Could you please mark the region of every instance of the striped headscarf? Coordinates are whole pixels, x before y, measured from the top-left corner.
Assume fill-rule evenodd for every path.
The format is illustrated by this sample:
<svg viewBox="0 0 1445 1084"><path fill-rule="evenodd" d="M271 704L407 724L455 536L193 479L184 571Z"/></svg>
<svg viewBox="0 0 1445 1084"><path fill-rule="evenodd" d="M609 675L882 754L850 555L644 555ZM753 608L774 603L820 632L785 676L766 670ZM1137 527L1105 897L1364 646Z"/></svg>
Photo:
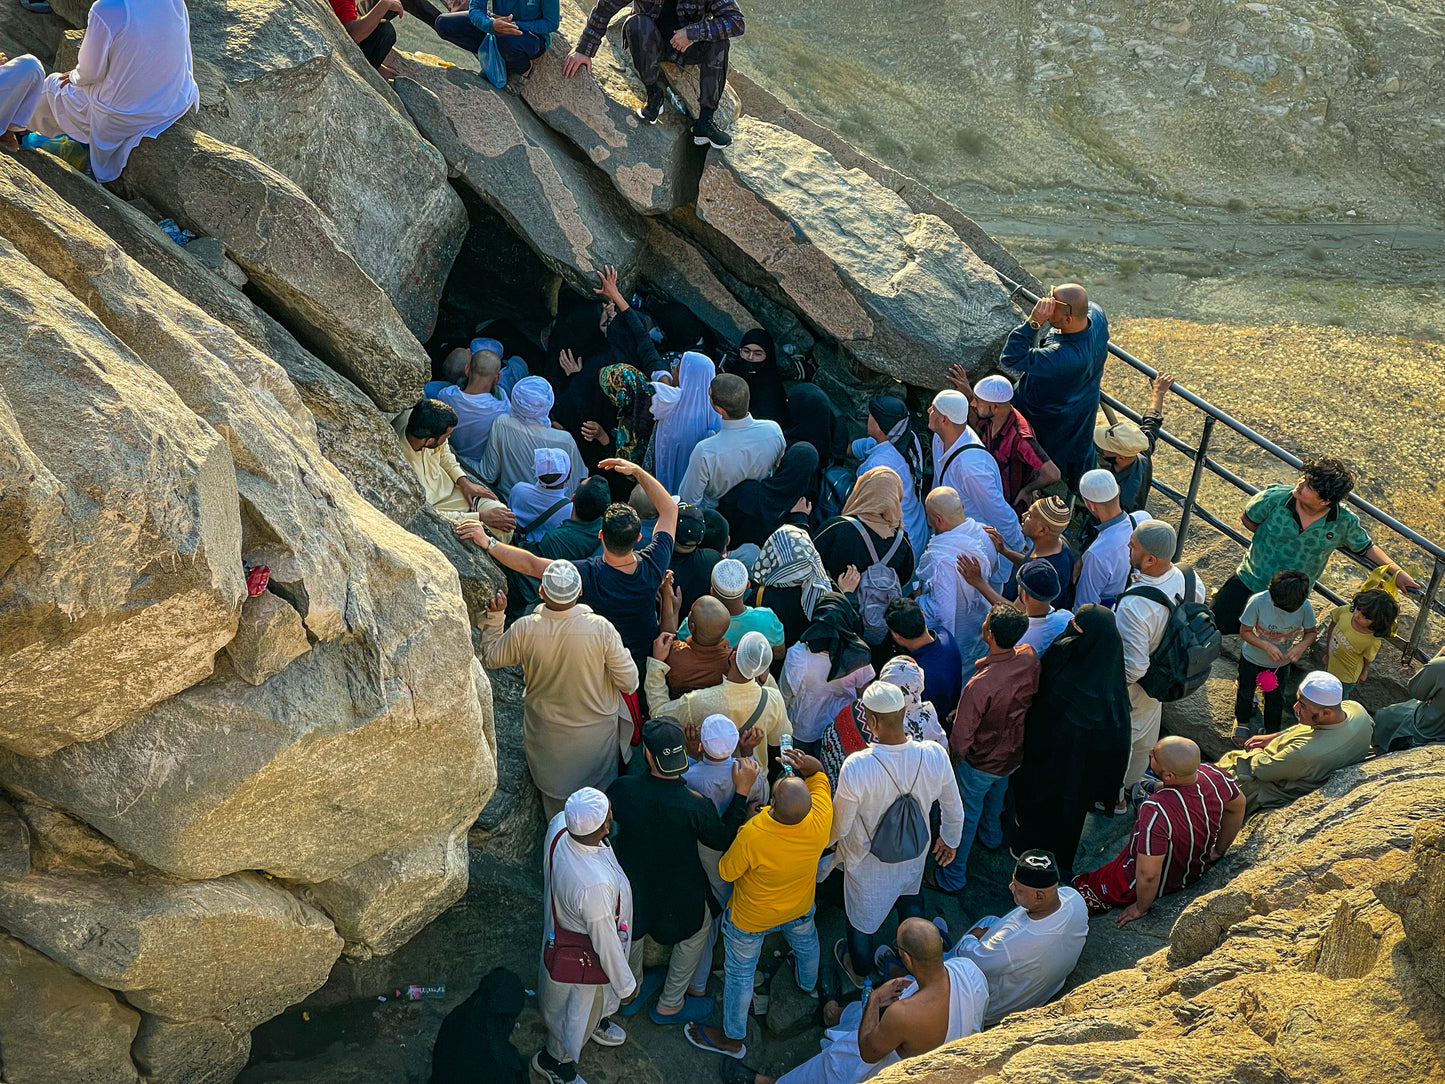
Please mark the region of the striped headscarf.
<svg viewBox="0 0 1445 1084"><path fill-rule="evenodd" d="M765 540L752 566L751 575L753 582L763 587L800 587L802 608L805 615L811 620L816 602L824 594L835 589L809 536L802 528L792 525L780 526Z"/></svg>

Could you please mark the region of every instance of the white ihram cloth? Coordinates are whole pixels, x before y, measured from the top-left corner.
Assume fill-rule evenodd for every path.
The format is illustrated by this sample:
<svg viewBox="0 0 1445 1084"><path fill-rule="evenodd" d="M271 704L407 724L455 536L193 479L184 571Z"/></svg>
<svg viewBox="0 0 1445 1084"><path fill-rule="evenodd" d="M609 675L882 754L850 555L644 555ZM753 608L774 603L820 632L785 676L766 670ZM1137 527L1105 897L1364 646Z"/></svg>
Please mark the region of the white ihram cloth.
<svg viewBox="0 0 1445 1084"><path fill-rule="evenodd" d="M1059 887L1060 906L1053 914L1034 921L1021 906L1001 918L987 915L973 925L987 927L982 937L965 934L948 954L948 959L967 959L974 963L987 979L989 994L984 1023L990 1027L1009 1014L1044 1004L1059 992L1081 955L1088 933L1088 912L1081 895L1070 887Z"/></svg>
<svg viewBox="0 0 1445 1084"><path fill-rule="evenodd" d="M941 438L935 434L932 440L932 452L936 472L941 471L935 478L934 486L951 486L959 495L969 516L998 530L1011 550L1021 552L1027 549L1018 514L1005 498L999 466L990 453L973 451L953 453L969 444L982 444L971 427L966 427L954 443L945 448ZM947 471L940 470L947 463Z"/></svg>
<svg viewBox="0 0 1445 1084"><path fill-rule="evenodd" d="M678 492L692 452L698 442L719 430L722 418L712 407L709 396L710 385L716 374L713 362L700 353L688 351L680 359L676 387L654 381L650 411L657 422L653 438L656 477L670 494Z"/></svg>
<svg viewBox="0 0 1445 1084"><path fill-rule="evenodd" d="M636 985L628 960L633 904L630 884L610 847L582 845L566 832L564 812L551 819L544 839L543 948L554 927L549 900L555 899L558 924L565 930L588 934L609 982L603 985L555 983L539 960L539 1009L548 1030L548 1052L559 1061L577 1062L590 1033L601 1018L617 1010L620 999L630 994ZM545 858L559 832L561 837L550 862Z"/></svg>
<svg viewBox="0 0 1445 1084"><path fill-rule="evenodd" d="M870 853L871 840L881 818L901 793L913 793L927 818L935 801L941 809L940 837L950 848L959 845L963 826L963 807L948 751L933 741L919 742L911 739L898 745L872 744L848 756L843 764L833 802L834 814L830 843L837 843L837 855L844 869L844 900L847 919L860 933L876 933L900 896L919 893L929 848L912 861L886 864ZM965 854L954 860L967 860Z"/></svg>
<svg viewBox="0 0 1445 1084"><path fill-rule="evenodd" d="M143 138L155 138L199 104L199 91L193 75L188 12L182 0L97 0L89 10L87 26L69 85L61 85L61 73L49 75L29 126L44 136L68 135L90 146L90 167L98 180L105 183L119 177L131 152Z"/></svg>
<svg viewBox="0 0 1445 1084"><path fill-rule="evenodd" d="M1123 783L1128 787L1143 780L1147 771L1149 752L1159 738L1162 716L1162 703L1144 692L1137 683L1149 669L1150 655L1161 643L1167 626L1169 612L1156 602L1137 596L1130 596L1115 602L1116 621L1122 642L1126 678L1131 710L1131 757ZM1182 601L1185 588L1185 574L1175 565L1162 575L1153 578L1134 571L1128 586L1147 586L1156 588L1173 600ZM1205 592L1203 579L1195 574L1195 601L1204 602Z"/></svg>
<svg viewBox="0 0 1445 1084"><path fill-rule="evenodd" d="M44 67L33 55L25 54L12 59L0 67L0 132L27 130L33 112L37 104L45 77Z"/></svg>
<svg viewBox="0 0 1445 1084"><path fill-rule="evenodd" d="M981 629L991 605L979 591L967 583L957 569L957 557L965 553L979 560L986 581L993 581L999 564L997 553L982 524L972 519L965 519L962 523L948 531L934 535L919 561L916 576L923 590L919 600L929 628L945 628L956 641L968 674L968 664L986 653L981 637ZM945 714L952 706L943 706Z"/></svg>
<svg viewBox="0 0 1445 1084"><path fill-rule="evenodd" d="M838 1025L825 1033L822 1052L778 1079L777 1084L852 1084L869 1079L887 1067L902 1061L896 1051L891 1051L873 1065L863 1061L858 1051L857 1037L863 1010L862 1003L855 1001L846 1008ZM966 959L949 959L944 962L950 986L948 1026L944 1042L952 1042L981 1031L990 991L983 975L976 966ZM915 982L903 990L901 998L912 996L918 990Z"/></svg>

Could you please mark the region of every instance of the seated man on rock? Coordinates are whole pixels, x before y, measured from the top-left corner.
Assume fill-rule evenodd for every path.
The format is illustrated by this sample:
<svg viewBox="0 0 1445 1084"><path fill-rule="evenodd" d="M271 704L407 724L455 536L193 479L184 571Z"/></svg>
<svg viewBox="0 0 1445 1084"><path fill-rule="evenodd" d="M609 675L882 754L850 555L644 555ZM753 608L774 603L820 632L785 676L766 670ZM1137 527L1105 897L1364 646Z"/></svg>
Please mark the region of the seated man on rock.
<svg viewBox="0 0 1445 1084"><path fill-rule="evenodd" d="M365 15L360 15L356 0L330 0L333 11L347 33L360 49L368 62L385 79L394 80L398 73L385 63L397 41L397 32L391 23L403 10L400 0L378 0Z"/></svg>
<svg viewBox="0 0 1445 1084"><path fill-rule="evenodd" d="M1139 805L1132 835L1120 855L1107 865L1074 878L1073 885L1093 915L1124 906L1115 923L1120 927L1144 916L1156 898L1192 884L1226 852L1245 819L1245 799L1232 779L1215 765L1201 764L1199 748L1191 739L1171 735L1158 741L1150 751L1149 764L1159 782L1153 793Z"/></svg>
<svg viewBox="0 0 1445 1084"><path fill-rule="evenodd" d="M155 138L199 104L199 91L194 78L188 12L183 0L97 0L89 9L85 34L74 70L48 75L29 122L31 129L43 136L67 136L89 147L89 165L97 181L104 183L118 179L132 151L145 138Z"/></svg>
<svg viewBox="0 0 1445 1084"><path fill-rule="evenodd" d="M1219 759L1216 767L1229 775L1247 800L1246 813L1283 806L1321 786L1334 770L1362 761L1370 752L1374 727L1373 719L1359 702L1344 700L1341 679L1325 671L1312 671L1299 684L1294 711L1297 724L1277 733L1258 735L1247 740L1243 750L1231 750Z"/></svg>
<svg viewBox="0 0 1445 1084"><path fill-rule="evenodd" d="M905 919L898 927L898 951L908 975L888 980L873 990L866 1002L853 1002L839 1014L836 1001L824 1005L825 1038L822 1052L776 1079L746 1070L728 1072L723 1079L740 1084L853 1084L872 1078L884 1068L980 1031L989 994L986 980L975 964L965 958L944 959L942 935L933 922L917 917Z"/></svg>
<svg viewBox="0 0 1445 1084"><path fill-rule="evenodd" d="M692 130L695 145L722 148L730 144L732 138L715 125L714 116L725 88L730 39L744 34L744 17L735 0L633 0L633 14L624 22L623 35L646 89L647 101L635 114L646 124L656 124L665 103L659 62L700 66L699 114ZM589 71L610 19L624 6L627 0L598 0L573 52L565 60L562 73L570 79L584 68Z"/></svg>
<svg viewBox="0 0 1445 1084"><path fill-rule="evenodd" d="M440 38L469 52L477 53L489 33L495 37L497 47L509 74L525 75L530 72L532 61L546 51L552 34L560 24L560 0L490 0L491 14L487 13L489 0L448 0L449 11L443 12L427 0L400 0L406 10L432 28Z"/></svg>
<svg viewBox="0 0 1445 1084"><path fill-rule="evenodd" d="M26 54L12 60L0 52L0 147L12 150L18 150L17 133L27 130L45 78L44 66L34 56Z"/></svg>
<svg viewBox="0 0 1445 1084"><path fill-rule="evenodd" d="M451 407L439 400L423 398L412 408L398 415L393 424L402 442L403 455L413 468L424 489L427 501L441 514L455 523L466 521L480 522L496 537L504 541L510 540L516 517L487 487L469 479L447 443L459 419Z"/></svg>

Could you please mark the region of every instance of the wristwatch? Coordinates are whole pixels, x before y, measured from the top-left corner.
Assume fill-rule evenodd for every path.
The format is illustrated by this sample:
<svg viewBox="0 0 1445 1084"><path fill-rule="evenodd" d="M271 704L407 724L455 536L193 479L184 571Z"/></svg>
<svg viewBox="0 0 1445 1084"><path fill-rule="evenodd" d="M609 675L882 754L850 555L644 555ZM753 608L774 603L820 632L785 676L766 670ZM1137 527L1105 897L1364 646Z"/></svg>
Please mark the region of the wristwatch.
<svg viewBox="0 0 1445 1084"><path fill-rule="evenodd" d="M1027 322L1030 327L1035 330L1041 329L1042 325L1041 323L1030 318Z"/></svg>

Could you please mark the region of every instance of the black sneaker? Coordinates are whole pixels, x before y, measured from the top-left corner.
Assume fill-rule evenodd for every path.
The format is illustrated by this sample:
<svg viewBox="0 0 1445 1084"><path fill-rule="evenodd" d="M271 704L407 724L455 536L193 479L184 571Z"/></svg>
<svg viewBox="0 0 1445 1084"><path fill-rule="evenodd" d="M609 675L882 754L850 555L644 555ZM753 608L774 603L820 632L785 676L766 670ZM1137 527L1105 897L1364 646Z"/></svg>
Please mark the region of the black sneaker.
<svg viewBox="0 0 1445 1084"><path fill-rule="evenodd" d="M732 141L730 136L715 125L712 119L699 119L694 123L693 136L694 144L700 146L709 146L719 149L727 147Z"/></svg>
<svg viewBox="0 0 1445 1084"><path fill-rule="evenodd" d="M647 87L647 102L635 111L637 118L647 124L657 124L664 104L664 91L660 83Z"/></svg>

